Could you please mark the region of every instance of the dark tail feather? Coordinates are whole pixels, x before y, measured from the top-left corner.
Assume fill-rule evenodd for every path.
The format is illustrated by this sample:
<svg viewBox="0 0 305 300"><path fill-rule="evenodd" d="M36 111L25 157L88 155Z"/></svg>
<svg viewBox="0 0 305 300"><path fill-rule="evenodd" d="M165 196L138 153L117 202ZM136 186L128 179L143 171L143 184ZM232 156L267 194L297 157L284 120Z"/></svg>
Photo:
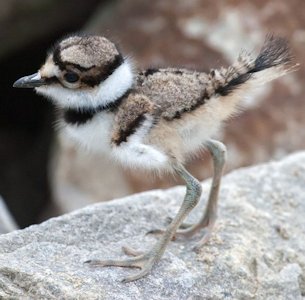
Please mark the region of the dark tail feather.
<svg viewBox="0 0 305 300"><path fill-rule="evenodd" d="M285 38L275 36L272 34L267 35L264 43L258 56L255 60L253 69L249 70L249 73L253 73L261 71L268 68L279 66L290 66L294 60L294 58L291 52L288 42Z"/></svg>
<svg viewBox="0 0 305 300"><path fill-rule="evenodd" d="M209 89L210 94L217 94L223 96L228 95L247 82L259 85L277 78L297 69L298 65L294 61L294 57L291 52L288 42L285 38L279 37L270 34L267 35L264 43L256 59L253 59L250 54L246 52L242 52L236 62L227 69L214 70L213 69L209 75L212 83L212 88ZM269 69L273 69L270 73L265 71ZM217 73L217 79L215 76Z"/></svg>

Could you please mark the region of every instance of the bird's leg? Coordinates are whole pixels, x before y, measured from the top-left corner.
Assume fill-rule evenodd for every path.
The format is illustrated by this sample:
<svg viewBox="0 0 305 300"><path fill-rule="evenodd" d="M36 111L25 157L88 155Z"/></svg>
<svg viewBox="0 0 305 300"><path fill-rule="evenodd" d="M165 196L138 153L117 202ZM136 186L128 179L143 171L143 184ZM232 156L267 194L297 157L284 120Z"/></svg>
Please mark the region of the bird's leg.
<svg viewBox="0 0 305 300"><path fill-rule="evenodd" d="M186 193L182 204L177 214L158 241L152 248L152 249L145 253L138 252L129 248L124 248L125 253L134 256L134 257L124 260L92 260L85 262L93 266L115 266L136 268L140 268L141 272L123 279L123 282L130 282L141 278L148 274L154 264L160 260L165 250L167 245L172 239L182 222L193 208L198 204L202 189L199 181L192 176L182 165L175 166L175 167L175 172L182 177L186 183Z"/></svg>
<svg viewBox="0 0 305 300"><path fill-rule="evenodd" d="M212 156L213 160L213 165L214 171L212 183L210 191L207 205L204 213L199 222L186 228L177 231L176 236L191 236L203 228L207 228L203 237L195 247L198 250L201 246L207 242L212 232L217 216L217 210L219 190L223 171L226 158L226 149L225 145L218 141L209 140L206 145Z"/></svg>
<svg viewBox="0 0 305 300"><path fill-rule="evenodd" d="M173 238L181 236L189 237L193 235L201 229L206 228L203 238L199 242L193 249L198 250L201 246L207 242L211 235L216 219L217 215L217 211L218 197L221 180L222 175L226 158L226 149L225 145L218 141L213 140L209 140L206 144L207 149L209 150L212 156L213 160L213 165L214 171L212 183L211 188L209 194L208 202L204 213L198 223L195 224L183 223L179 226L180 230L177 231ZM155 234L159 234L165 231L157 229L149 232Z"/></svg>

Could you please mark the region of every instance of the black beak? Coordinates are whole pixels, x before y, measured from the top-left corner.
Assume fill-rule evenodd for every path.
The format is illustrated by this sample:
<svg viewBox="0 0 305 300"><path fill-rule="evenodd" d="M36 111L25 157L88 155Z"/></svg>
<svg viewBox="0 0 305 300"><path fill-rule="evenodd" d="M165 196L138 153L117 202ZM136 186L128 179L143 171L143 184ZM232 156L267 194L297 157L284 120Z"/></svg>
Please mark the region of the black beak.
<svg viewBox="0 0 305 300"><path fill-rule="evenodd" d="M21 78L14 82L13 87L18 88L33 88L41 86L45 84L46 84L45 80L41 78L40 74L38 73L33 74L28 76L25 76Z"/></svg>

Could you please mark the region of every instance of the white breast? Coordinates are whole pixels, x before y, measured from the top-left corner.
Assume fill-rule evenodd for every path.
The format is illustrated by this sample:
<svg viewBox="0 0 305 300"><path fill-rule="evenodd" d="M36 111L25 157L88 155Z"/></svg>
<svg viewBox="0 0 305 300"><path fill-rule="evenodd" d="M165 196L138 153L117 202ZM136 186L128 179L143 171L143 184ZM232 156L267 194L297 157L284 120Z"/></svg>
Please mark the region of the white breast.
<svg viewBox="0 0 305 300"><path fill-rule="evenodd" d="M63 127L62 133L73 140L82 148L91 152L102 153L108 156L126 167L143 169L158 170L167 166L167 156L159 150L150 145L146 145L142 143L147 132L151 126L152 119L148 118L136 132L128 138L128 142L124 142L118 146L111 145L111 136L114 119L114 114L102 112L93 117L94 118L82 125L77 125L65 124Z"/></svg>
<svg viewBox="0 0 305 300"><path fill-rule="evenodd" d="M76 125L66 124L64 125L63 134L72 139L83 148L84 148L92 152L105 153L110 153L111 130L113 122L113 114L104 112L103 112L96 115L90 120L84 124Z"/></svg>

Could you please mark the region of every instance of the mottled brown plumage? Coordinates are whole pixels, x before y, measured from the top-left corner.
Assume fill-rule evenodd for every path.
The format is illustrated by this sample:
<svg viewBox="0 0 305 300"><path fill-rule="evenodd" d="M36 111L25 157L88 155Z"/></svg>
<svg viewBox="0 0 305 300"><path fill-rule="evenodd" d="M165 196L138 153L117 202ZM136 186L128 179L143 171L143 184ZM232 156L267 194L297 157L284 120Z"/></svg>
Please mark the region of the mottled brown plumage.
<svg viewBox="0 0 305 300"><path fill-rule="evenodd" d="M94 67L103 67L108 64L115 59L116 56L120 54L115 44L110 41L104 37L98 36L73 36L59 42L55 47L54 52L58 53L61 60L65 65L74 64L79 66L84 69L90 69Z"/></svg>
<svg viewBox="0 0 305 300"><path fill-rule="evenodd" d="M168 120L181 116L184 112L191 111L193 107L197 106L198 102L205 101L205 91L209 83L207 75L203 73L181 69L170 69L161 69L147 76L139 74L138 83L134 88L135 92L146 96L147 97L160 108L160 116Z"/></svg>
<svg viewBox="0 0 305 300"><path fill-rule="evenodd" d="M116 113L115 118L114 126L112 136L112 143L118 146L123 142L126 142L129 136L131 136L138 128L145 119L145 115L151 115L153 118L157 111L156 106L149 98L142 94L130 94L123 100Z"/></svg>

